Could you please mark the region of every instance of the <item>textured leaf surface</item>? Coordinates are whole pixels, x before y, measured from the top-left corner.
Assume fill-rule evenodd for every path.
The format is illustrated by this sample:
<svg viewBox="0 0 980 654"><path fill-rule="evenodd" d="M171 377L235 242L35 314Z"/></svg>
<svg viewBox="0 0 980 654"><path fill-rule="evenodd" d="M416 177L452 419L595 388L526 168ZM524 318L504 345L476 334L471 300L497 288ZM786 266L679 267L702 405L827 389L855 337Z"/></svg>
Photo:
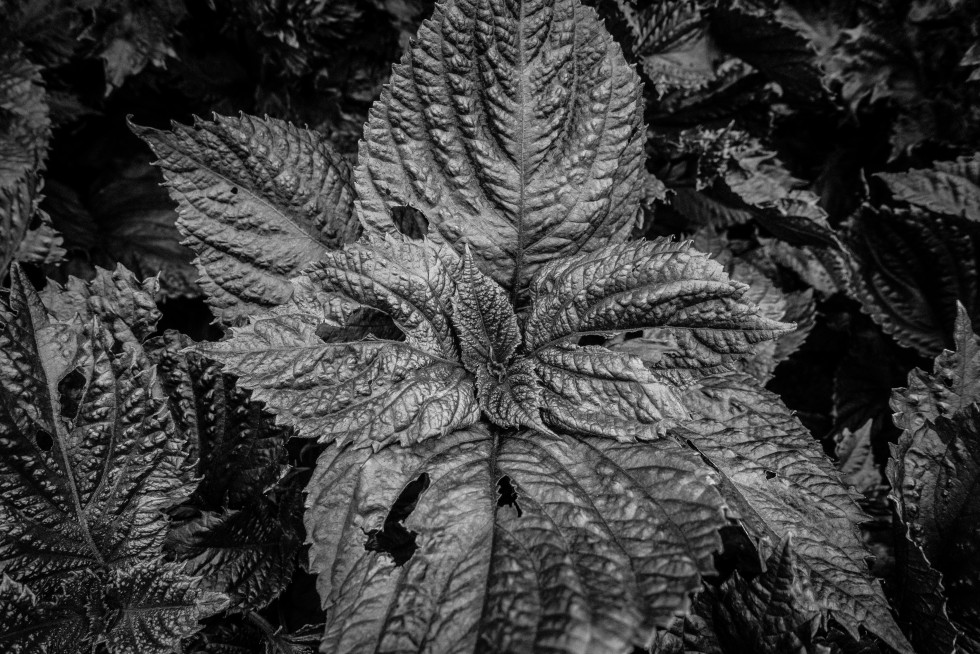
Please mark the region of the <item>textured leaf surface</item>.
<svg viewBox="0 0 980 654"><path fill-rule="evenodd" d="M96 316L111 330L115 339L122 343L142 343L154 332L161 315L154 300L159 290L158 279L150 278L141 282L128 270L120 264L113 271L97 268L95 277L88 281L71 276L63 288L51 280L40 294L45 309L60 321L70 321L77 315L86 323Z"/></svg>
<svg viewBox="0 0 980 654"><path fill-rule="evenodd" d="M827 611L856 638L859 625L871 631L901 653L912 651L893 619L879 583L869 575L865 561L867 555L855 525L863 519L851 493L841 484L839 476L806 430L775 396L758 389L752 381L740 375L720 375L702 380L700 392L687 394L689 408L700 417L676 431L678 435L689 440L722 477L721 491L751 537L758 542L762 555L769 556L783 537L792 533L793 549L807 592L796 598L805 611Z"/></svg>
<svg viewBox="0 0 980 654"><path fill-rule="evenodd" d="M56 603L39 598L27 587L4 575L0 581L0 644L5 652L12 654L32 654L36 652L47 654L74 654L79 651L81 645L91 643L88 631L88 619L81 608L85 590L67 593L67 601Z"/></svg>
<svg viewBox="0 0 980 654"><path fill-rule="evenodd" d="M531 286L533 303L524 328L524 342L529 354L590 334L604 334L658 327L676 335L682 351L674 356L722 363L732 355L746 352L756 343L773 338L791 326L763 317L756 306L744 300L749 287L729 279L720 265L695 249L687 242L675 243L665 239L609 246L595 252L557 260L544 267Z"/></svg>
<svg viewBox="0 0 980 654"><path fill-rule="evenodd" d="M50 322L38 297L17 271L8 304L0 315L5 325L0 335L3 412L0 416L0 482L3 488L0 513L9 530L0 545L0 558L7 573L33 586L53 582L70 571L117 566L156 551L167 524L158 511L179 502L187 491L181 440L176 434L164 399L150 372L134 366L127 356L112 353L113 338L95 319L81 335L71 325Z"/></svg>
<svg viewBox="0 0 980 654"><path fill-rule="evenodd" d="M641 89L639 78L593 12L575 0L525 0L505 5L485 0L453 0L440 4L432 18L421 25L418 36L372 110L361 145L355 175L360 219L373 230L396 231L391 212L396 207L413 207L427 217L429 239L451 244L460 252L467 243L482 269L512 294L519 294L538 268L556 256L593 250L612 241L623 241L638 221L644 164Z"/></svg>
<svg viewBox="0 0 980 654"><path fill-rule="evenodd" d="M3 50L0 54L0 191L10 190L26 175L40 166L44 160L51 127L48 107L40 69L25 58L16 43L3 43Z"/></svg>
<svg viewBox="0 0 980 654"><path fill-rule="evenodd" d="M963 158L957 161L937 163L933 169L912 170L904 173L880 173L876 175L883 180L895 198L926 210L944 215L959 216L975 221L980 221L980 158L975 157L971 159Z"/></svg>
<svg viewBox="0 0 980 654"><path fill-rule="evenodd" d="M498 439L481 426L425 441L410 450L390 448L373 455L355 450L324 452L308 488L306 523L311 543L311 565L319 574L318 588L328 616L321 652L382 650L489 651L621 652L631 644L642 644L655 625L667 625L673 614L687 607L689 593L700 587L700 575L712 571L712 553L721 546L716 530L724 523L720 497L700 471L695 455L670 441L626 445L607 439L556 437L530 432L511 433ZM404 524L418 535L418 551L400 568L385 556L364 550L364 530L379 526L402 489L424 472L432 480ZM516 505L498 506L497 481L507 475L517 494Z"/></svg>
<svg viewBox="0 0 980 654"><path fill-rule="evenodd" d="M169 132L133 126L134 131L153 147L179 212L178 227L198 256L196 262L209 300L221 319L231 323L245 317L258 308L278 305L289 299L291 289L288 280L328 250L356 239L360 229L352 214L353 197L347 162L314 133L278 120L243 115L238 118L216 116L214 121L197 120L193 127L177 125Z"/></svg>
<svg viewBox="0 0 980 654"><path fill-rule="evenodd" d="M233 328L231 340L198 346L202 352L222 363L226 371L236 374L241 385L253 391L252 399L263 402L283 423L295 428L298 435L328 442L335 440L379 447L395 440L408 443L471 423L479 417L473 380L455 359L446 360L424 349L455 348L450 337L441 304L417 307L391 289L375 283L367 274L350 274L338 264L336 269L325 264L312 275L346 284L368 306L383 307L407 333L405 342L371 339L348 343L325 342L316 331L321 324L334 322L335 316L320 306L320 314L285 308L279 315L255 320L248 327ZM360 270L389 274L389 265L367 257L359 258L357 248L334 255L339 262L350 256L370 267ZM410 283L408 279L392 277L391 281ZM419 261L420 271L426 274L425 261ZM425 279L413 278L411 283L427 283ZM446 330L440 334L438 324Z"/></svg>
<svg viewBox="0 0 980 654"><path fill-rule="evenodd" d="M850 222L846 241L855 254L854 292L868 314L901 344L916 348L920 353L934 356L948 345L956 315L956 301L962 302L970 316L980 315L980 288L977 281L980 256L980 224L958 217L927 213L920 209L894 210L884 207L876 210L866 207Z"/></svg>
<svg viewBox="0 0 980 654"><path fill-rule="evenodd" d="M899 514L907 529L905 578L921 580L922 596L905 600L908 619L921 621L916 634L923 644L929 642L928 631L944 632L951 643L949 618L966 639L976 639L980 629L975 612L974 589L980 578L975 553L980 546L980 535L977 531L979 505L976 490L980 482L980 411L976 403L980 398L980 345L964 308L960 305L955 330L956 351L945 351L937 357L933 375L916 369L909 374L909 388L896 390L892 399L896 424L903 430L886 470ZM948 603L943 606L943 589Z"/></svg>
<svg viewBox="0 0 980 654"><path fill-rule="evenodd" d="M104 634L101 639L112 654L167 654L176 650L181 640L199 629L199 620L222 609L226 603L224 596L200 589L195 578L182 574L180 566L158 561L150 561L114 571L109 577L101 609L105 612L100 617Z"/></svg>

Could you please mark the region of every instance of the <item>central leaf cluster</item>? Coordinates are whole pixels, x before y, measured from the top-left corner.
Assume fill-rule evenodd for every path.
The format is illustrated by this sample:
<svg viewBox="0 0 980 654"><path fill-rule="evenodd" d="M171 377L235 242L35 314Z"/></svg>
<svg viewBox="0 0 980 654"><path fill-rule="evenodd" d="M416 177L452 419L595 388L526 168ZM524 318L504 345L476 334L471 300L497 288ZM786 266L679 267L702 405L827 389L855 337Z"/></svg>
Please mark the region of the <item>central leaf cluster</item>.
<svg viewBox="0 0 980 654"><path fill-rule="evenodd" d="M529 308L517 316L505 290L481 271L467 251L462 258L450 247L391 235L368 238L339 251L328 252L307 270L307 281L296 282L292 300L268 317L236 330L234 340L205 345L210 355L224 362L262 402L289 419L301 435L378 449L391 442L414 443L474 424L484 415L497 426L593 435L622 440L658 437L667 422L688 418L677 381L692 368L717 366L791 327L767 318L745 296L749 287L729 279L720 265L687 244L662 240L611 245L542 265L528 284ZM582 336L615 334L653 328L669 334L671 346L659 349L655 361L626 346L581 346ZM340 326L339 333L349 333L366 314L387 316L404 335L404 341L369 337L341 344L322 338L324 324Z"/></svg>

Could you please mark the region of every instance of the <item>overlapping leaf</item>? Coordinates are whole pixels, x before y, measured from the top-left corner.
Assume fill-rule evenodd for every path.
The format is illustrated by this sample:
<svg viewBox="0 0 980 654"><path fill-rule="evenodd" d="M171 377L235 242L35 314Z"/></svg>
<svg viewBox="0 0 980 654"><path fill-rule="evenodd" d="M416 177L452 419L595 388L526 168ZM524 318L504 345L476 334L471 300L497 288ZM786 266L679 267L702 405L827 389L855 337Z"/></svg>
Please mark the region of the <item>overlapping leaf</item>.
<svg viewBox="0 0 980 654"><path fill-rule="evenodd" d="M980 288L977 277L980 266L980 224L961 217L929 213L918 208L898 209L865 207L850 221L845 240L855 256L853 266L853 290L866 312L902 345L915 348L924 354L935 356L948 344L956 315L956 301L962 302L970 316L980 315Z"/></svg>
<svg viewBox="0 0 980 654"><path fill-rule="evenodd" d="M744 376L728 374L704 379L698 392L687 394L688 406L698 418L675 431L692 443L722 477L721 492L765 557L770 555L785 534L793 534L793 550L806 592L796 597L802 611L828 612L856 638L859 625L874 633L899 652L912 652L909 645L895 623L879 583L869 575L865 561L867 554L855 526L863 517L854 501L854 497L841 483L839 477L808 432L775 396L760 390Z"/></svg>
<svg viewBox="0 0 980 654"><path fill-rule="evenodd" d="M467 243L481 269L513 294L519 294L539 268L550 259L624 240L638 221L644 164L641 89L639 79L592 10L573 0L525 0L507 5L479 0L455 0L439 5L432 18L421 25L418 36L372 110L362 139L355 176L360 219L373 230L396 231L391 212L400 207L411 207L426 215L429 239L462 250Z"/></svg>
<svg viewBox="0 0 980 654"><path fill-rule="evenodd" d="M969 158L964 157L955 161L937 162L933 169L913 170L901 173L879 173L877 176L884 181L889 190L896 199L931 212L946 215L963 217L973 221L980 221L980 155Z"/></svg>
<svg viewBox="0 0 980 654"><path fill-rule="evenodd" d="M655 625L664 625L688 604L690 593L700 588L700 575L712 571L712 553L721 546L717 530L724 522L720 498L691 452L667 440L639 445L598 438L561 438L528 431L494 435L481 425L429 440L409 450L390 448L379 452L327 450L308 489L306 526L312 543L310 564L319 574L319 589L328 618L321 651L362 651L429 648L435 651L556 651L621 652L631 644L643 644ZM423 472L432 482L403 524L417 535L418 551L403 565L364 549L364 530L380 526L390 503ZM506 475L516 491L516 506L500 506L496 483Z"/></svg>
<svg viewBox="0 0 980 654"><path fill-rule="evenodd" d="M959 632L963 648L978 640L980 625L974 610L973 589L980 575L972 554L980 545L976 530L977 496L975 489L980 480L980 411L976 404L980 397L980 346L964 308L959 305L955 334L956 351L945 351L937 357L933 375L916 369L909 374L909 388L896 390L892 399L896 423L903 431L888 464L887 473L899 514L907 529L906 560L902 572L906 580L919 582L923 597L902 603L908 619L916 624L915 635L921 643L937 647L937 641L930 641L930 632L943 633L947 636L935 651L951 651L955 633Z"/></svg>
<svg viewBox="0 0 980 654"><path fill-rule="evenodd" d="M189 471L184 467L183 439L176 433L164 398L146 361L118 342L97 315L67 323L53 321L19 269L14 267L12 288L0 314L4 324L0 336L0 407L0 488L0 519L7 527L0 541L0 565L6 573L38 594L33 609L60 616L83 611L87 630L85 641L106 642L110 652L167 652L197 627L199 618L220 609L225 597L200 590L196 578L185 575L180 565L159 560L168 522L162 510L181 501L191 491ZM16 651L40 645L43 651L62 632L55 628L44 635L15 629L16 623L5 624L0 639Z"/></svg>
<svg viewBox="0 0 980 654"><path fill-rule="evenodd" d="M233 329L233 339L200 347L238 377L240 383L301 436L379 447L395 440L409 443L474 422L478 416L473 380L460 363L449 319L454 283L440 252L428 244L390 238L360 243L330 254L310 269L310 278L322 289L347 296L345 300L310 289L311 296L323 300L282 306L274 315L257 319L247 327ZM405 334L404 342L371 338L354 342L328 342L317 333L321 325L341 325L344 314L361 305L388 314Z"/></svg>
<svg viewBox="0 0 980 654"><path fill-rule="evenodd" d="M0 53L0 191L8 191L17 185L27 175L41 166L46 156L46 150L51 128L48 106L39 68L26 59L15 41L3 43Z"/></svg>
<svg viewBox="0 0 980 654"><path fill-rule="evenodd" d="M176 125L171 133L136 126L132 128L154 149L173 197L178 202L178 227L198 256L196 260L208 298L222 320L235 323L261 307L277 306L288 300L292 289L288 280L323 253L355 239L361 230L352 216L352 190L348 163L315 134L274 119L261 119L244 115L238 118L216 116L213 122L198 120L193 127Z"/></svg>
<svg viewBox="0 0 980 654"><path fill-rule="evenodd" d="M39 182L36 174L32 172L27 174L8 188L0 188L0 275L5 275L11 262L43 264L58 262L66 252L62 247L63 238L52 228L49 216L38 208L39 196Z"/></svg>

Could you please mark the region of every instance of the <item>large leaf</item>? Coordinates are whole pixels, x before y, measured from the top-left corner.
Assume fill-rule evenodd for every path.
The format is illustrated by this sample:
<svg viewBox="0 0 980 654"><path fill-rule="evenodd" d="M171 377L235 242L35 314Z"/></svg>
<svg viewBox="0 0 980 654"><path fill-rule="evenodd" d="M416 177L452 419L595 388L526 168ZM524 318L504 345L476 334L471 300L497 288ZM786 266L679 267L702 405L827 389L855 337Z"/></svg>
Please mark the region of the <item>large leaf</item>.
<svg viewBox="0 0 980 654"><path fill-rule="evenodd" d="M712 572L712 554L721 546L717 530L724 522L720 497L701 472L696 455L669 440L627 445L607 439L559 437L530 432L494 434L478 426L426 441L410 450L391 447L373 455L365 451L329 449L322 455L308 489L306 523L312 544L311 561L328 619L321 652L395 650L613 653L645 642L654 626L668 624L674 614L686 610L690 594L700 587L700 575ZM383 554L365 550L365 530L380 527L389 507L404 488L424 474L432 481L404 522L404 528L417 534L417 552L401 566ZM514 497L497 496L505 477Z"/></svg>
<svg viewBox="0 0 980 654"><path fill-rule="evenodd" d="M505 5L487 0L451 0L439 4L432 18L421 25L418 36L372 110L361 144L355 178L360 219L373 230L396 231L392 211L405 206L421 211L427 220L429 239L452 244L460 253L468 243L481 269L513 294L520 294L537 269L555 257L585 251L625 239L638 221L644 168L641 86L637 75L592 11L575 0L523 0Z"/></svg>
<svg viewBox="0 0 980 654"><path fill-rule="evenodd" d="M133 340L119 342L96 315L66 323L52 320L19 268L15 267L9 297L0 312L4 325L0 335L0 519L6 527L0 541L0 568L38 594L33 620L56 614L52 631L42 636L6 623L0 639L16 651L26 647L62 647L45 639L63 635L63 617L72 613L86 616L84 642L106 642L110 652L164 653L173 650L181 638L197 630L199 618L221 609L226 598L200 589L197 579L184 574L181 566L159 559L168 524L164 511L184 499L191 489L181 435L177 434L165 400L146 359L129 347Z"/></svg>
<svg viewBox="0 0 980 654"><path fill-rule="evenodd" d="M91 645L91 640L88 633L89 621L85 613L83 600L88 584L76 583L67 594L69 601L65 602L48 601L39 597L26 586L5 575L0 580L0 645L11 654L30 654L37 651L46 654L76 654L82 644Z"/></svg>
<svg viewBox="0 0 980 654"><path fill-rule="evenodd" d="M0 336L3 412L0 416L0 442L5 454L0 460L0 483L3 489L0 511L9 530L0 546L0 558L7 573L33 585L52 581L69 572L88 568L115 567L158 550L166 525L159 511L180 501L189 491L181 439L177 436L164 398L150 371L137 368L127 357L112 353L113 339L96 318L82 334L69 324L51 322L25 278L16 276L9 303L0 316L5 324Z"/></svg>
<svg viewBox="0 0 980 654"><path fill-rule="evenodd" d="M277 120L242 115L238 118L216 116L213 122L199 120L192 126L174 125L172 132L132 126L155 150L172 196L178 202L178 227L198 256L196 261L208 299L222 320L234 323L260 308L281 304L290 298L289 279L328 250L354 240L361 230L352 216L352 195L348 164L314 133Z"/></svg>
<svg viewBox="0 0 980 654"><path fill-rule="evenodd" d="M745 376L728 374L703 379L698 392L688 393L688 406L698 418L675 431L690 441L722 477L720 487L726 500L764 556L769 557L785 535L793 534L793 549L804 590L795 599L806 612L828 612L856 638L859 625L876 634L897 651L912 652L909 645L895 623L879 583L870 576L864 559L868 556L855 526L863 517L854 501L855 497L841 484L840 478L811 435L776 397L760 389Z"/></svg>

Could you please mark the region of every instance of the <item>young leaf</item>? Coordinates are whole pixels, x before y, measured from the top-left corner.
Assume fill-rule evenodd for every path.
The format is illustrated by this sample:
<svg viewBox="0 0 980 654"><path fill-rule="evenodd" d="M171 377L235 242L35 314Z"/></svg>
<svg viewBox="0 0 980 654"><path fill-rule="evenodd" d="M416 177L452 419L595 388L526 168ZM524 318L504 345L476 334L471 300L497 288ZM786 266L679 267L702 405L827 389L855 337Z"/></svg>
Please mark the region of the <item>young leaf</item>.
<svg viewBox="0 0 980 654"><path fill-rule="evenodd" d="M699 462L689 451L668 440L626 445L604 438L555 437L533 432L510 432L496 436L481 425L428 440L410 449L388 448L372 455L362 450L324 451L308 489L306 523L311 542L311 567L319 573L318 587L328 618L321 650L352 652L427 647L435 651L536 651L613 653L646 641L655 625L665 625L689 603L689 594L700 587L700 575L712 571L712 555L721 545L716 530L724 524L721 499L699 470ZM417 535L418 550L403 566L364 548L364 531L381 525L390 503L423 472L432 480L403 524ZM500 505L496 481L508 476L520 508Z"/></svg>
<svg viewBox="0 0 980 654"><path fill-rule="evenodd" d="M7 269L12 262L43 264L59 262L66 252L62 247L63 239L52 227L49 216L38 208L39 196L39 183L37 175L31 171L9 188L0 188L0 276L5 276Z"/></svg>
<svg viewBox="0 0 980 654"><path fill-rule="evenodd" d="M508 6L466 1L440 3L431 19L423 23L414 42L371 111L360 148L355 176L359 217L369 228L389 232L398 231L391 213L400 206L420 210L428 220L428 238L461 250L468 244L481 269L517 297L538 269L550 259L625 240L638 221L644 168L641 86L637 75L591 9L574 0L523 0Z"/></svg>
<svg viewBox="0 0 980 654"><path fill-rule="evenodd" d="M288 280L327 251L354 240L361 230L352 215L352 196L348 164L315 134L278 120L243 115L238 118L216 116L213 122L197 120L193 127L175 125L171 133L130 125L153 148L178 208L178 227L198 256L195 262L202 276L200 280L220 320L236 323L260 308L279 305L288 300L292 289Z"/></svg>
<svg viewBox="0 0 980 654"><path fill-rule="evenodd" d="M700 391L687 394L688 405L698 418L676 429L675 434L690 441L721 476L721 492L750 536L757 542L763 556L769 557L785 534L793 533L793 549L806 591L796 598L803 611L828 612L857 639L859 625L869 630L898 651L908 653L912 651L892 617L880 584L869 575L865 561L867 554L855 525L863 519L862 513L813 438L780 401L744 376L728 374L709 377L700 382Z"/></svg>

